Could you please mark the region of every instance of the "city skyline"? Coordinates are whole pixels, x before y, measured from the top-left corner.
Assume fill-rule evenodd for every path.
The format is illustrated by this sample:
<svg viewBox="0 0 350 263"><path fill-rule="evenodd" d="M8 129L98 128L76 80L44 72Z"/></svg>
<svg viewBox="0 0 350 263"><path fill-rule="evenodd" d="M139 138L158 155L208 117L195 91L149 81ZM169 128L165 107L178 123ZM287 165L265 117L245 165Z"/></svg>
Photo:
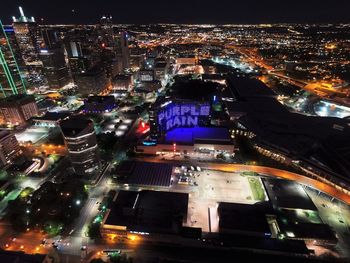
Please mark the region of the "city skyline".
<svg viewBox="0 0 350 263"><path fill-rule="evenodd" d="M271 23L346 23L350 22L347 10L350 10L350 2L345 0L336 0L328 5L316 0L306 1L297 0L292 3L286 3L283 1L274 0L260 1L256 0L240 1L219 0L209 4L198 0L192 1L181 0L170 3L166 1L127 1L119 2L107 1L102 4L95 1L70 1L66 0L60 1L60 5L48 5L46 1L41 0L33 2L28 2L15 0L2 6L0 11L0 15L4 23L11 23L11 16L17 16L17 6L22 6L30 18L30 16L34 16L38 21L49 24L93 24L98 22L98 17L104 15L112 15L115 23L139 24L146 23L173 23L196 24L248 24Z"/></svg>
<svg viewBox="0 0 350 263"><path fill-rule="evenodd" d="M347 14L350 4L340 0L324 5L314 0L293 2L248 0L240 2L219 0L209 4L199 1L129 1L117 2L63 1L52 2L39 0L28 3L16 0L4 5L0 12L0 263L47 263L51 262L82 263L141 263L282 262L315 263L350 262L350 25Z"/></svg>

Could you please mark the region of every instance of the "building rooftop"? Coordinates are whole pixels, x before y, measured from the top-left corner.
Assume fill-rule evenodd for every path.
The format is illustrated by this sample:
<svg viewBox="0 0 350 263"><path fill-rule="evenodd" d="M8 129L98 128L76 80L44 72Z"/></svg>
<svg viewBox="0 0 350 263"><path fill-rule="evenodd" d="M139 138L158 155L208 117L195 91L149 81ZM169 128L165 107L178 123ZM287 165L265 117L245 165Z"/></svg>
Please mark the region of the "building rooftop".
<svg viewBox="0 0 350 263"><path fill-rule="evenodd" d="M180 193L156 191L146 191L144 190L140 192L128 191L119 191L118 195L109 212L106 217L104 224L109 225L126 226L129 231L167 233L179 233L182 226L183 220L187 218L188 200L188 194L184 193Z"/></svg>
<svg viewBox="0 0 350 263"><path fill-rule="evenodd" d="M74 116L60 122L60 126L63 133L65 137L73 137L78 135L89 126L91 126L93 130L93 123L92 121L81 116Z"/></svg>
<svg viewBox="0 0 350 263"><path fill-rule="evenodd" d="M67 118L71 114L67 112L46 112L44 116L39 117L35 117L32 119L37 120L55 121L58 121Z"/></svg>
<svg viewBox="0 0 350 263"><path fill-rule="evenodd" d="M263 96L272 97L276 96L276 94L262 82L254 78L244 77L238 77L232 76L228 79L227 84L228 82L228 87L232 92L235 96L235 97L240 99L244 98L253 97L259 97Z"/></svg>
<svg viewBox="0 0 350 263"><path fill-rule="evenodd" d="M9 135L11 133L7 130L0 130L0 140L5 137Z"/></svg>
<svg viewBox="0 0 350 263"><path fill-rule="evenodd" d="M28 102L35 102L35 100L34 96L30 95L22 94L16 94L18 95L14 95L1 99L0 100L0 104L4 105L7 104L14 104L12 103L20 104Z"/></svg>
<svg viewBox="0 0 350 263"><path fill-rule="evenodd" d="M272 235L266 218L266 213L271 210L270 205L268 202L254 204L254 205L245 204L233 203L220 202L218 207L219 221L219 232L229 232L252 233L269 236Z"/></svg>
<svg viewBox="0 0 350 263"><path fill-rule="evenodd" d="M174 98L187 100L198 101L211 101L215 95L223 88L220 84L213 82L207 82L199 80L191 80L186 77L177 77L175 83L171 87L167 93L167 95Z"/></svg>
<svg viewBox="0 0 350 263"><path fill-rule="evenodd" d="M113 77L113 81L129 81L131 80L131 76L129 75L123 74L119 74Z"/></svg>
<svg viewBox="0 0 350 263"><path fill-rule="evenodd" d="M263 183L268 195L270 200L275 208L288 209L318 210L314 204L310 198L301 185L297 183L292 181L279 179L269 178L262 178Z"/></svg>
<svg viewBox="0 0 350 263"><path fill-rule="evenodd" d="M114 96L89 96L85 101L85 102L90 103L96 104L108 102L115 102L115 100Z"/></svg>
<svg viewBox="0 0 350 263"><path fill-rule="evenodd" d="M139 185L158 186L169 187L171 178L173 166L172 165L163 163L155 163L132 161L123 161L119 166L116 172L119 175L123 175L127 177L125 183L135 185Z"/></svg>
<svg viewBox="0 0 350 263"><path fill-rule="evenodd" d="M46 255L38 254L26 254L23 252L12 251L8 251L0 250L0 262L7 263L43 263L46 257Z"/></svg>

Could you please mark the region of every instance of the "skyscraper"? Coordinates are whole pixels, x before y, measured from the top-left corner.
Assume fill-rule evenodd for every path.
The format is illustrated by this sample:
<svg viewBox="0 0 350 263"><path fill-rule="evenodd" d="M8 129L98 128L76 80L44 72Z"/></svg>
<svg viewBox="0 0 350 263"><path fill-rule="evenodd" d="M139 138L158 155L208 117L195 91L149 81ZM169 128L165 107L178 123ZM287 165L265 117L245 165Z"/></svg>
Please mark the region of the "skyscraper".
<svg viewBox="0 0 350 263"><path fill-rule="evenodd" d="M100 20L99 30L99 34L102 39L103 43L101 43L107 47L114 48L115 48L115 44L114 37L113 29L112 16L102 16Z"/></svg>
<svg viewBox="0 0 350 263"><path fill-rule="evenodd" d="M124 70L130 67L129 59L130 59L129 45L128 36L127 32L121 32L120 35L120 49L121 53L122 65L123 70Z"/></svg>
<svg viewBox="0 0 350 263"><path fill-rule="evenodd" d="M0 65L1 63L0 70L0 98L8 97L9 96L19 94L25 94L26 90L24 82L21 77L18 65L16 61L14 53L9 40L6 33L0 20Z"/></svg>
<svg viewBox="0 0 350 263"><path fill-rule="evenodd" d="M40 54L39 56L43 64L43 72L48 82L49 87L54 89L58 89L68 84L71 80L68 68L66 64L63 46L58 36L58 32L55 30L47 28L42 28L42 35L44 41L40 50Z"/></svg>
<svg viewBox="0 0 350 263"><path fill-rule="evenodd" d="M21 17L17 18L13 17L13 26L18 44L25 64L29 69L37 67L42 65L38 57L39 51L39 46L41 41L40 32L36 23L34 17L28 18L24 15L23 8L19 7Z"/></svg>

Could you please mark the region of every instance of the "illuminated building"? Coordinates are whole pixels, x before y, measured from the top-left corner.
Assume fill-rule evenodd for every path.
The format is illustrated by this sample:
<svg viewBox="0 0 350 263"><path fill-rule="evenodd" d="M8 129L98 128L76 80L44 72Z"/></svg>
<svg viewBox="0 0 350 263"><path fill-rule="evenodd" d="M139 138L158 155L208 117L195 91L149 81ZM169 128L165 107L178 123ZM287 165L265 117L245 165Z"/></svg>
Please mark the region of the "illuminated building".
<svg viewBox="0 0 350 263"><path fill-rule="evenodd" d="M209 121L210 112L211 108L209 103L188 103L185 101L169 101L164 103L160 106L161 108L157 113L157 126L160 133L169 131L175 128L186 127L205 126Z"/></svg>
<svg viewBox="0 0 350 263"><path fill-rule="evenodd" d="M150 82L154 80L155 80L154 74L154 70L150 69L141 69L138 74L139 74L139 80L143 82Z"/></svg>
<svg viewBox="0 0 350 263"><path fill-rule="evenodd" d="M19 68L15 58L14 51L11 46L9 39L5 30L0 20L0 65L1 63L0 70L0 98L2 98L17 94L21 94L26 93L26 89L22 77L21 77Z"/></svg>
<svg viewBox="0 0 350 263"><path fill-rule="evenodd" d="M204 82L199 80L189 81L185 78L174 83L166 96L158 98L156 102L149 108L150 140L145 141L137 146L137 151L148 154L154 154L166 152L174 152L174 154L186 154L192 152L201 152L214 153L221 152L232 154L234 147L227 125L221 126L228 117L222 114L222 106L216 107L222 103L218 98L218 91L224 87L219 84L212 82ZM214 122L217 118L223 121L217 121L218 124L214 126ZM176 147L175 152L173 146L176 142ZM215 110L220 107L220 111Z"/></svg>
<svg viewBox="0 0 350 263"><path fill-rule="evenodd" d="M154 67L154 75L156 80L164 80L168 69L168 63L164 62L157 62Z"/></svg>
<svg viewBox="0 0 350 263"><path fill-rule="evenodd" d="M40 54L39 56L43 64L43 72L48 82L49 87L53 89L58 89L68 84L71 80L68 67L66 65L63 47L59 39L57 31L46 28L42 29L42 33L44 41L43 46L40 50Z"/></svg>
<svg viewBox="0 0 350 263"><path fill-rule="evenodd" d="M98 94L102 92L108 86L109 82L106 75L105 71L101 67L95 66L86 72L75 75L75 83L78 87L78 89L79 93L83 95Z"/></svg>
<svg viewBox="0 0 350 263"><path fill-rule="evenodd" d="M112 80L113 92L127 92L131 90L132 84L132 77L131 75L127 75L119 74L120 75L116 75Z"/></svg>
<svg viewBox="0 0 350 263"><path fill-rule="evenodd" d="M130 67L130 56L129 45L128 36L127 32L121 32L120 35L120 54L122 62L122 67L124 70Z"/></svg>
<svg viewBox="0 0 350 263"><path fill-rule="evenodd" d="M0 100L0 111L3 118L5 122L11 125L19 125L23 124L27 121L34 116L38 115L38 108L34 96L28 95L18 94L20 95L14 95Z"/></svg>
<svg viewBox="0 0 350 263"><path fill-rule="evenodd" d="M196 65L197 60L196 60L195 56L188 56L186 57L180 57L176 58L176 64L179 65Z"/></svg>
<svg viewBox="0 0 350 263"><path fill-rule="evenodd" d="M67 51L70 68L73 74L81 73L86 71L90 65L90 63L87 57L85 50L83 51L82 43L79 41L72 40L65 43L65 47Z"/></svg>
<svg viewBox="0 0 350 263"><path fill-rule="evenodd" d="M106 16L102 16L100 20L100 34L104 42L102 43L108 47L114 47L115 45L113 29L112 15L108 15Z"/></svg>
<svg viewBox="0 0 350 263"><path fill-rule="evenodd" d="M13 160L17 158L21 153L21 150L18 142L16 138L13 134L8 131L2 130L4 131L0 131L0 166L2 167L11 164Z"/></svg>
<svg viewBox="0 0 350 263"><path fill-rule="evenodd" d="M39 46L41 41L39 29L34 17L28 18L24 15L23 9L19 6L20 15L21 15L18 19L13 16L13 26L22 57L26 66L31 69L31 68L40 67L42 64L38 57L39 51Z"/></svg>
<svg viewBox="0 0 350 263"><path fill-rule="evenodd" d="M67 55L70 69L74 77L77 74L83 73L87 71L92 67L98 62L98 56L94 55L94 51L99 50L97 41L99 38L93 31L85 28L73 29L65 34L64 42L65 50L67 51Z"/></svg>
<svg viewBox="0 0 350 263"><path fill-rule="evenodd" d="M94 126L93 122L81 116L76 116L61 121L60 125L62 132L68 151L69 156L75 171L78 175L85 175L93 172L97 167L98 169L100 163L99 159L98 148Z"/></svg>
<svg viewBox="0 0 350 263"><path fill-rule="evenodd" d="M23 60L22 57L16 36L14 29L12 25L3 25L4 30L11 46L12 50L13 53L20 71L22 78L24 77L24 74L26 71L25 65Z"/></svg>

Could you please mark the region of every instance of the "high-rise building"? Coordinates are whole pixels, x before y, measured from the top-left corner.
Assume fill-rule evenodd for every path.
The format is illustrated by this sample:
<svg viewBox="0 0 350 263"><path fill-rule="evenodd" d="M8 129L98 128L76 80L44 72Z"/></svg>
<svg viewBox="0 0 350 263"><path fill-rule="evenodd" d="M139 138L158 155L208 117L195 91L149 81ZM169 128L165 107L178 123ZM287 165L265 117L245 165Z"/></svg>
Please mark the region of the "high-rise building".
<svg viewBox="0 0 350 263"><path fill-rule="evenodd" d="M66 64L63 46L59 38L57 31L47 28L42 29L43 42L39 57L43 64L43 73L46 78L48 82L49 87L53 89L57 89L61 88L66 85L71 81L69 70Z"/></svg>
<svg viewBox="0 0 350 263"><path fill-rule="evenodd" d="M3 25L4 30L11 46L13 53L21 73L22 78L23 78L25 71L26 71L24 61L23 61L19 46L17 41L14 29L12 25Z"/></svg>
<svg viewBox="0 0 350 263"><path fill-rule="evenodd" d="M71 162L75 171L79 175L84 175L88 174L92 172L99 167L100 162L99 160L98 147L96 138L96 134L94 129L94 125L92 121L80 116L75 116L61 121L60 125L63 135L68 151Z"/></svg>
<svg viewBox="0 0 350 263"><path fill-rule="evenodd" d="M85 95L95 94L99 94L105 90L108 86L110 83L109 79L107 78L106 73L102 67L100 66L95 66L87 71L87 72L82 73L75 76L75 83L78 87L78 90L80 94Z"/></svg>
<svg viewBox="0 0 350 263"><path fill-rule="evenodd" d="M34 17L28 18L24 15L23 9L19 6L20 16L18 19L13 16L13 26L18 44L25 64L29 68L40 67L42 64L38 57L40 45L41 41L42 43L40 31Z"/></svg>
<svg viewBox="0 0 350 263"><path fill-rule="evenodd" d="M85 72L100 62L100 58L99 51L101 46L98 44L99 37L96 31L89 28L76 28L69 31L65 34L64 43L68 58L71 71L74 79L76 74L84 73Z"/></svg>
<svg viewBox="0 0 350 263"><path fill-rule="evenodd" d="M59 89L71 82L71 80L68 67L66 65L64 56L62 48L53 49L47 50L48 49L41 50L40 54L40 58L43 64L43 73L46 78L48 82L49 87L53 89Z"/></svg>
<svg viewBox="0 0 350 263"><path fill-rule="evenodd" d="M0 98L2 98L17 94L22 94L26 93L26 90L24 82L20 74L19 66L18 65L10 41L4 28L0 20L0 65L1 63L0 70Z"/></svg>
<svg viewBox="0 0 350 263"><path fill-rule="evenodd" d="M118 54L121 56L122 64L122 66L124 70L130 67L130 61L129 63L130 58L129 45L128 37L128 33L126 32L121 32L120 35L120 52L122 53Z"/></svg>
<svg viewBox="0 0 350 263"><path fill-rule="evenodd" d="M21 150L18 142L16 138L13 134L8 131L4 130L0 131L0 167L3 167L12 163L14 159L15 159L21 154Z"/></svg>
<svg viewBox="0 0 350 263"><path fill-rule="evenodd" d="M112 16L108 15L110 16L102 16L100 20L100 23L99 34L102 39L103 42L102 43L104 47L109 47L113 48L115 47L114 34L113 29Z"/></svg>
<svg viewBox="0 0 350 263"><path fill-rule="evenodd" d="M0 100L0 113L2 118L5 123L12 125L19 125L24 123L32 117L38 115L38 108L34 96L30 95L18 94L20 95L14 95Z"/></svg>

